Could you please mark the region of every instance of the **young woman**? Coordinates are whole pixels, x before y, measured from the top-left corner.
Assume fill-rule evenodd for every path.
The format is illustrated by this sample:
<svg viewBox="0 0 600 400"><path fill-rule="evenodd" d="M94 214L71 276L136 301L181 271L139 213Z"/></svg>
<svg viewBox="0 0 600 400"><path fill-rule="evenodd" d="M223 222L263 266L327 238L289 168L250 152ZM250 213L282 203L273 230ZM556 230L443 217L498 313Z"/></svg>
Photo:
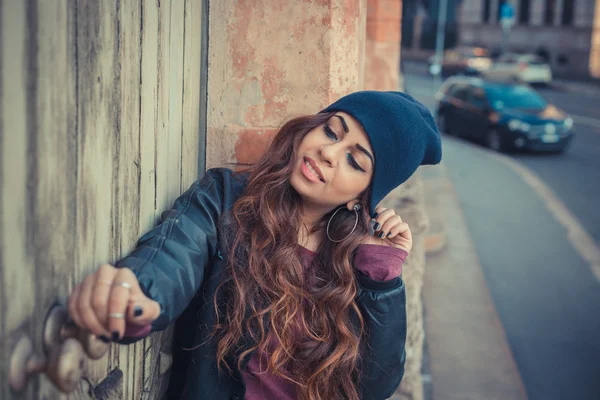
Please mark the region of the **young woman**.
<svg viewBox="0 0 600 400"><path fill-rule="evenodd" d="M388 193L411 176L420 164L437 164L441 158L440 136L429 110L403 93L363 91L347 95L316 115L297 118L283 125L260 162L248 172L236 174L226 169L212 169L177 200L160 225L142 237L136 250L113 266L103 265L74 289L69 301L69 312L76 324L107 340L128 344L177 321L169 396L190 399L324 399L384 399L391 396L400 383L404 371L406 328L405 293L400 269L413 244L410 229L394 211L376 206Z"/></svg>

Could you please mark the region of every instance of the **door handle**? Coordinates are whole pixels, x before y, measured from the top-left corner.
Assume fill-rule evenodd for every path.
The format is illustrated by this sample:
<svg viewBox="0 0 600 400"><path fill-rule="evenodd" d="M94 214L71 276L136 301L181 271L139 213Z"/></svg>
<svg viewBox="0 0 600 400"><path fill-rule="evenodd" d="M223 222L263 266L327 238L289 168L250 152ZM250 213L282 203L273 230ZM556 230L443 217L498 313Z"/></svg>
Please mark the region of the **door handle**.
<svg viewBox="0 0 600 400"><path fill-rule="evenodd" d="M55 304L49 311L45 320L43 338L44 347L48 352L53 348L60 345L64 340L71 338L78 339L88 357L94 360L100 359L108 350L109 344L103 342L95 335L79 328L74 323L70 321L67 310L62 304Z"/></svg>
<svg viewBox="0 0 600 400"><path fill-rule="evenodd" d="M106 353L108 346L94 335L79 328L69 321L68 313L65 307L56 303L49 311L44 322L43 337L44 356L36 353L31 339L26 335L21 335L12 351L9 372L9 384L14 391L19 392L25 388L29 377L35 373L45 373L58 389L65 393L73 391L80 380L86 367L86 355L93 359L99 359Z"/></svg>
<svg viewBox="0 0 600 400"><path fill-rule="evenodd" d="M37 354L34 349L32 341L27 335L23 335L19 339L13 351L11 357L8 381L12 389L17 392L21 391L26 387L29 377L35 373L45 373L58 389L65 393L69 393L73 391L82 377L86 364L83 348L79 342L75 339L69 338L62 343L61 346L53 348L51 352L46 356Z"/></svg>

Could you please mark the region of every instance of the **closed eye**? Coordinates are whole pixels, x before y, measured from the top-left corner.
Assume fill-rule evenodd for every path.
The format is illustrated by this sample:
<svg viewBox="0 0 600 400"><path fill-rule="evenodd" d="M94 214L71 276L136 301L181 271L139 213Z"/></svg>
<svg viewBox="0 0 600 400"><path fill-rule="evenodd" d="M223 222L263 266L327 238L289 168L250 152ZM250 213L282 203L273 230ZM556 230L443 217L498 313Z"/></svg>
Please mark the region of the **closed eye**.
<svg viewBox="0 0 600 400"><path fill-rule="evenodd" d="M360 166L351 153L347 153L347 158L349 165L357 171L366 172L363 168L360 167ZM334 140L339 140L337 134L333 131L329 125L324 125L324 129L326 136Z"/></svg>
<svg viewBox="0 0 600 400"><path fill-rule="evenodd" d="M336 140L338 140L338 138L336 134L331 128L329 125L324 125L324 130L326 135L330 138Z"/></svg>
<svg viewBox="0 0 600 400"><path fill-rule="evenodd" d="M352 153L347 153L347 156L349 164L355 169L359 171L366 172L363 168L359 167L361 166L359 165L351 154Z"/></svg>

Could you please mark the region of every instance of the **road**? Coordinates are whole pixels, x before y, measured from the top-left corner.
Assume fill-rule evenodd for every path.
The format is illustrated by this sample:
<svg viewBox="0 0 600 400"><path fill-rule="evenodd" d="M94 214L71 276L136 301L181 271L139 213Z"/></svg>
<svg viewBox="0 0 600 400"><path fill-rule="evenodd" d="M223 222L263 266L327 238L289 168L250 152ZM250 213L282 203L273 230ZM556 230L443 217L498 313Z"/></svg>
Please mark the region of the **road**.
<svg viewBox="0 0 600 400"><path fill-rule="evenodd" d="M505 159L466 142L449 138L444 140L444 161L453 183L479 258L487 284L530 400L600 399L600 314L597 307L600 303L600 283L580 250L569 240L567 229L549 199L543 196L527 181L519 168L526 167L536 173L575 218L573 223L580 223L596 243L600 242L600 213L597 207L600 202L600 112L593 106L600 103L600 94L583 86L564 92L546 88L540 90L545 97L560 108L576 115L577 136L571 149L563 156L550 155L514 154ZM433 105L434 88L422 65L404 63L405 90L427 105Z"/></svg>

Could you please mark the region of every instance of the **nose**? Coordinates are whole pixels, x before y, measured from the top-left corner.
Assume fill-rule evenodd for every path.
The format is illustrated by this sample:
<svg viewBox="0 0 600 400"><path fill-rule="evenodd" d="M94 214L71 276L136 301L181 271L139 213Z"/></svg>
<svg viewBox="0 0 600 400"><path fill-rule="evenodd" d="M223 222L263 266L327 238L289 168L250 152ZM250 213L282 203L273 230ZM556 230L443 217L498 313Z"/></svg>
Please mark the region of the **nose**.
<svg viewBox="0 0 600 400"><path fill-rule="evenodd" d="M327 164L331 167L335 167L337 164L337 159L338 161L340 150L343 148L337 143L332 143L321 146L320 150L321 160Z"/></svg>

